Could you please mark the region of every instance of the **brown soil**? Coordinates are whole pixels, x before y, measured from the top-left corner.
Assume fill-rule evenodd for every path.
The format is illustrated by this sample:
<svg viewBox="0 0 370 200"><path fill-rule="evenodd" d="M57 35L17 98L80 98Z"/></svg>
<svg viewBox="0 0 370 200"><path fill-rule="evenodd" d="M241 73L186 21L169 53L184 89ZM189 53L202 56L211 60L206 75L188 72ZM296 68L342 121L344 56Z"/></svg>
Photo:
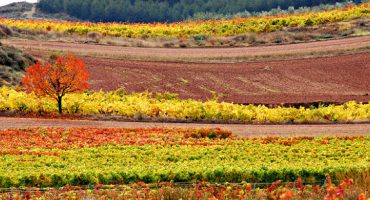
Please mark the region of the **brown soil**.
<svg viewBox="0 0 370 200"><path fill-rule="evenodd" d="M203 100L212 98L212 93L216 92L220 96L220 100L237 103L274 104L309 103L318 101L343 103L352 100L363 102L370 102L370 52L359 53L328 57L274 61L227 63L210 63L206 64L196 63L140 61L112 59L99 58L90 56L84 58L91 75L90 85L92 90L113 90L123 86L130 92L141 92L147 90L154 92L167 92L178 93L183 98L191 98ZM151 56L166 56L170 57L183 56L192 57L235 56L260 54L266 56L283 52L296 53L300 52L323 51L330 49L342 49L358 47L370 47L370 36L339 40L289 45L252 48L224 48L202 49L177 49L131 48L112 46L86 45L65 43L30 41L4 41L18 46L31 47L30 52L37 56L45 50L66 50L74 52L78 51L93 55L93 52L122 55L127 54L148 56L149 61ZM44 50L34 50L39 48Z"/></svg>
<svg viewBox="0 0 370 200"><path fill-rule="evenodd" d="M139 128L162 127L189 128L200 128L204 127L213 128L220 128L231 131L235 134L247 137L270 136L324 136L347 135L370 135L370 124L349 124L327 125L248 125L226 124L199 124L177 123L155 123L133 122L103 121L76 120L54 119L42 119L20 118L14 118L0 117L0 129L18 128L41 127L59 127L63 128L82 127L107 128Z"/></svg>
<svg viewBox="0 0 370 200"><path fill-rule="evenodd" d="M354 100L365 102L370 101L370 53L362 53L364 54L349 55L337 57L271 62L240 63L230 64L198 64L147 62L101 59L86 57L85 61L91 74L91 89L98 90L112 90L123 86L130 92L141 92L147 90L154 92L169 92L178 93L183 98L189 98L205 100L212 97L212 91L216 92L221 96L221 100L238 103L258 103L269 104L292 103L304 103L320 101L329 102L343 102Z"/></svg>
<svg viewBox="0 0 370 200"><path fill-rule="evenodd" d="M192 48L188 49L174 48L151 48L129 47L102 45L84 44L42 41L24 40L4 40L1 42L32 50L65 51L79 53L77 54L97 57L102 57L120 59L155 61L173 61L207 63L213 62L222 63L249 61L296 59L311 57L319 57L331 55L336 55L346 53L352 53L355 51L366 51L370 49L370 36L363 36L336 40L322 41L317 42L270 46L256 47L217 48Z"/></svg>

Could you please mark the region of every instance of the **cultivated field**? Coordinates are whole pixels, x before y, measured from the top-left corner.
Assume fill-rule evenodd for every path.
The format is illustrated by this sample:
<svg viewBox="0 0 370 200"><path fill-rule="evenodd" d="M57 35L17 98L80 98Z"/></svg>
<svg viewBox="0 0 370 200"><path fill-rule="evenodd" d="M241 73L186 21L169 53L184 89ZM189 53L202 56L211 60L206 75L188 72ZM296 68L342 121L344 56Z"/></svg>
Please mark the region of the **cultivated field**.
<svg viewBox="0 0 370 200"><path fill-rule="evenodd" d="M271 199L275 200L310 199L340 200L351 199L366 200L370 195L370 66L369 3L336 10L269 17L191 22L146 24L98 23L57 21L0 19L0 34L9 38L1 41L5 46L12 45L48 63L38 63L19 73L26 73L22 87L0 86L0 199L12 200L35 199L156 199L212 200L221 199ZM180 46L184 48L146 48L105 45L100 40L113 38L169 42L175 39L178 43L166 47ZM191 48L181 43L184 38L199 46L212 45L212 40L219 37L236 40L240 37L246 37L239 43L250 47L223 48L230 45L222 42L211 47ZM284 32L291 39L276 42L274 38L266 38L269 42L252 46L258 41L249 42L246 34L261 34L258 39L267 35L276 36ZM23 61L21 57L3 49L3 58L14 57L17 63L3 59L10 69ZM308 37L310 31L317 35L310 38L293 39L296 32ZM317 40L322 36L325 41L305 43L299 42ZM78 40L83 38L95 41L84 44ZM51 56L51 54L74 53L66 56ZM267 46L272 43L295 44ZM50 41L59 35L59 40ZM343 38L333 40L327 38Z"/></svg>
<svg viewBox="0 0 370 200"><path fill-rule="evenodd" d="M109 36L128 38L182 38L216 36L233 36L248 33L260 33L277 31L292 27L301 29L305 27L316 26L331 23L347 21L360 18L365 19L369 18L369 3L365 3L358 5L352 5L344 8L318 12L312 12L296 14L291 14L275 16L258 17L236 18L229 20L220 19L218 20L194 21L187 21L176 23L100 23L78 22L47 20L26 20L0 19L0 22L8 26L12 26L17 28L40 32L44 31L48 32L53 31L61 33L85 35L93 32Z"/></svg>
<svg viewBox="0 0 370 200"><path fill-rule="evenodd" d="M116 59L150 61L171 62L169 61L178 62L213 63L229 63L253 61L261 61L284 60L299 59L313 57L320 57L334 55L352 54L358 52L367 52L370 47L370 36L365 36L361 37L355 37L343 39L322 41L316 42L285 45L275 45L271 46L251 47L219 48L150 48L128 47L105 45L84 44L61 42L25 40L2 40L3 44L8 44L23 48L29 51L39 51L44 50L58 52L73 52L82 56L86 56Z"/></svg>
<svg viewBox="0 0 370 200"><path fill-rule="evenodd" d="M7 40L3 42L20 47L37 56L42 56L46 52L68 51L83 55L91 75L90 83L93 90L103 90L108 91L123 87L129 92L141 92L147 90L155 92L170 92L177 93L183 98L190 98L202 100L211 99L215 93L224 101L237 103L272 104L291 104L310 103L320 101L326 102L341 103L353 100L360 102L370 102L370 61L370 55L366 49L370 48L370 36L337 40L299 44L276 46L241 48L171 49L149 48L135 48L53 42ZM234 62L239 58L250 57L255 62ZM340 55L320 57L331 51L338 51ZM193 63L199 59L208 62L218 61L214 63ZM285 54L293 55L294 59L286 60ZM190 61L172 62L185 59ZM164 61L156 61L161 58L165 58ZM312 56L316 58L304 58ZM220 59L224 63L219 63Z"/></svg>
<svg viewBox="0 0 370 200"><path fill-rule="evenodd" d="M313 199L330 197L365 198L369 185L369 180L365 178L369 175L369 153L365 150L370 141L368 136L304 137L291 137L239 138L226 131L218 129L187 129L165 128L110 129L82 128L63 129L59 128L44 128L26 129L16 129L0 130L0 153L4 159L1 163L0 188L13 188L8 190L2 189L0 197L7 199L56 199L65 198L84 199L88 196L93 199L102 198L113 199L117 198L132 199L142 198L147 199L159 199L181 197L188 199L229 199L243 199L247 198L262 199L264 195L274 199ZM279 181L274 180L285 180L285 185ZM172 194L165 190L172 189ZM337 186L332 184L332 179Z"/></svg>
<svg viewBox="0 0 370 200"><path fill-rule="evenodd" d="M11 88L3 87L0 90L0 109L6 114L14 115L39 116L53 116L58 110L60 115L64 109L64 114L74 117L107 119L149 121L170 122L197 122L220 123L264 124L301 124L308 123L312 124L323 123L329 124L336 123L368 123L369 119L370 103L357 103L353 101L339 105L323 105L304 107L284 107L280 106L272 108L267 107L263 105L244 105L222 102L215 100L203 101L179 99L177 96L170 93L162 93L153 94L148 92L127 94L122 89L109 92L85 92L81 94L69 94L65 95L63 104L57 104L55 99L48 97L40 97L32 93L28 93Z"/></svg>

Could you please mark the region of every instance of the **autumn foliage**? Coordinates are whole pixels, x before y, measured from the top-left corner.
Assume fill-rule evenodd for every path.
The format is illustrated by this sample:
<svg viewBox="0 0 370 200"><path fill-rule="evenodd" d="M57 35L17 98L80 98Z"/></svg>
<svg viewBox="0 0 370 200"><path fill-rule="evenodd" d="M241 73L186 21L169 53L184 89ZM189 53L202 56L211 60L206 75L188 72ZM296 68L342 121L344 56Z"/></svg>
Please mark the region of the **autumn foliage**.
<svg viewBox="0 0 370 200"><path fill-rule="evenodd" d="M223 199L268 199L275 200L318 199L333 200L356 199L367 200L369 184L369 161L363 158L369 157L368 148L370 144L370 136L304 137L251 137L245 138L234 136L228 131L217 128L183 129L175 128L24 128L0 130L0 188L5 188L0 193L0 199L152 199L166 199L161 196L167 194L172 197L167 199L194 199L198 200ZM121 196L109 198L103 195L115 195L114 191L121 191ZM98 190L109 189L106 194L90 190L94 188ZM72 194L66 191L71 185L73 189ZM29 191L32 196L23 196ZM97 197L90 198L93 193ZM56 198L50 196L53 192ZM166 193L171 188L172 192Z"/></svg>
<svg viewBox="0 0 370 200"><path fill-rule="evenodd" d="M88 85L87 81L89 75L85 68L85 65L83 61L72 54L67 54L69 55L59 56L53 59L49 62L38 62L27 69L27 73L23 80L23 84L28 92L33 92L37 95L44 96L49 96L55 98L58 102L59 113L62 113L62 99L65 95L69 93L81 92L86 89L87 89Z"/></svg>
<svg viewBox="0 0 370 200"><path fill-rule="evenodd" d="M368 18L370 15L370 3L364 3L357 6L352 6L336 10L317 12L276 16L237 18L230 20L221 19L219 20L195 21L190 21L174 23L103 23L79 22L47 20L34 20L12 19L0 18L0 23L12 27L23 29L38 31L47 31L60 32L68 34L73 34L86 35L92 32L96 32L106 36L130 38L189 38L200 35L211 36L234 36L251 32L256 33L267 32L271 32L289 27L305 27L337 22L361 18Z"/></svg>

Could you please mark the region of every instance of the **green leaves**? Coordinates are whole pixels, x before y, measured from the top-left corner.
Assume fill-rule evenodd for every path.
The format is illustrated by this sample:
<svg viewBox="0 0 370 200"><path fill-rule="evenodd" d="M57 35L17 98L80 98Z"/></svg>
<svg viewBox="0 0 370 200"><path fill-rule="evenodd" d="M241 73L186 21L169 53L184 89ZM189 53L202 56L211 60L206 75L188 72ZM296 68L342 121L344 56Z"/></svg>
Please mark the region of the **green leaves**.
<svg viewBox="0 0 370 200"><path fill-rule="evenodd" d="M309 137L293 138L279 138L275 137L246 139L240 139L232 137L221 140L211 140L207 138L193 138L177 137L178 142L173 145L154 143L144 145L136 144L116 144L111 140L92 146L85 146L79 147L72 144L73 148L69 148L56 142L55 147L60 149L47 148L29 147L29 152L43 152L37 155L21 154L9 154L5 153L0 156L0 187L27 186L41 187L72 185L117 184L129 183L141 181L148 182L174 181L179 182L205 181L216 182L272 182L276 180L294 180L298 178L322 180L329 174L334 178L344 175L351 177L370 170L369 153L367 149L370 145L370 137L338 137L316 138ZM102 135L110 129L84 129L89 133L95 133L99 141ZM49 135L54 137L58 129L49 129L43 134L39 133L40 137ZM157 129L152 129L158 134L157 138L168 138L168 136L159 133ZM173 129L166 129L162 132L169 132L176 135ZM206 140L208 145L194 145ZM194 144L181 143L190 139ZM26 134L22 133L23 140L28 140ZM70 130L69 135L74 135L76 130ZM14 138L22 144L22 138ZM85 133L84 140L90 140ZM140 133L141 129L131 129ZM60 156L50 156L57 152ZM136 140L143 140L142 135ZM6 137L0 136L0 141ZM22 147L14 145L16 149ZM58 130L62 133L66 130Z"/></svg>

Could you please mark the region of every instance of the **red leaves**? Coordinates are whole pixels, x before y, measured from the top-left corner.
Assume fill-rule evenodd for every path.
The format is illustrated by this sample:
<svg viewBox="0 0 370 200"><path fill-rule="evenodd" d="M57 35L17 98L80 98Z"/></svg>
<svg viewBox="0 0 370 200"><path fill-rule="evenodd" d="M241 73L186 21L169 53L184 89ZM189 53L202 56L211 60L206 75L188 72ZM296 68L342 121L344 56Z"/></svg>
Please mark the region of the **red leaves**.
<svg viewBox="0 0 370 200"><path fill-rule="evenodd" d="M56 97L63 96L68 93L79 92L85 90L88 86L87 81L89 76L85 68L85 64L82 60L71 54L66 55L57 57L54 62L50 63L46 63L38 62L34 65L27 68L27 73L23 80L23 84L28 92L34 92L38 95Z"/></svg>
<svg viewBox="0 0 370 200"><path fill-rule="evenodd" d="M343 199L345 195L345 191L348 189L351 189L352 187L353 182L352 179L347 179L342 182L338 187L335 187L332 183L330 175L327 179L328 183L327 182L326 193L324 199L326 200L330 200Z"/></svg>
<svg viewBox="0 0 370 200"><path fill-rule="evenodd" d="M270 187L265 190L266 193L270 193L276 188L279 183L280 185L281 180L279 180L275 181L274 183L272 183Z"/></svg>
<svg viewBox="0 0 370 200"><path fill-rule="evenodd" d="M366 197L364 193L361 193L358 198L358 200L366 200Z"/></svg>
<svg viewBox="0 0 370 200"><path fill-rule="evenodd" d="M229 135L231 132L218 129L202 129L202 131L213 133L218 137L211 141L205 138L193 138L188 136L199 131L196 129L182 129L160 128L151 128L145 129L141 128L135 129L106 129L84 128L62 129L54 128L52 129L18 129L0 130L0 146L2 146L4 150L12 150L12 148L16 147L24 149L40 148L49 149L65 149L89 147L95 147L105 145L145 145L149 144L160 145L192 145L201 146L222 145L222 141L221 136L225 134ZM21 154L18 152L14 154ZM6 151L1 151L1 153Z"/></svg>
<svg viewBox="0 0 370 200"><path fill-rule="evenodd" d="M280 200L289 200L293 199L293 193L289 190L288 189L285 193L280 196Z"/></svg>
<svg viewBox="0 0 370 200"><path fill-rule="evenodd" d="M304 192L305 186L304 186L301 178L299 177L297 180L297 188L298 188L302 191L300 192Z"/></svg>
<svg viewBox="0 0 370 200"><path fill-rule="evenodd" d="M70 93L81 92L86 89L87 89L88 85L87 81L88 79L88 74L85 68L85 64L82 60L71 54L56 57L52 63L43 63L39 62L31 66L27 69L27 73L22 82L27 91L31 92L35 92L36 95L44 96L48 96L52 97L57 100L58 104L58 108L60 115L62 112L62 99L66 94Z"/></svg>
<svg viewBox="0 0 370 200"><path fill-rule="evenodd" d="M269 187L263 191L268 195L269 199L274 199L287 200L294 199L300 197L308 197L304 195L311 194L313 199L317 199L321 194L325 200L332 200L345 199L348 194L353 188L353 179L346 179L341 182L337 187L332 182L331 177L329 176L326 183L322 187L318 185L313 187L311 186L307 187L303 183L302 179L298 178L295 183L295 187L292 187L292 182L285 185L280 185L281 181L276 181L269 186ZM365 200L365 195L360 193L359 200ZM326 191L322 193L321 191Z"/></svg>
<svg viewBox="0 0 370 200"><path fill-rule="evenodd" d="M246 185L234 184L216 184L205 182L201 182L197 184L185 185L182 187L173 182L162 182L150 184L146 184L142 182L140 182L127 185L106 185L100 184L93 186L67 186L57 189L40 190L39 188L22 188L23 192L16 189L8 193L0 193L0 199L25 199L29 198L34 199L60 199L60 197L65 197L62 199L105 199L110 196L113 199L163 199L164 196L169 195L175 195L178 197L186 197L183 199L189 199L189 197L194 197L190 199L207 199L211 200L222 199L262 199L281 200L304 199L327 199L322 195L326 194L314 194L312 189L303 194L295 189L284 186L276 187L272 192L268 193L260 188L255 188L248 192L249 188L247 188L244 192L242 188ZM352 192L346 191L345 197L332 197L336 200L345 199L355 199L354 195L347 196ZM360 200L366 200L366 195L362 192L357 199ZM320 186L317 186L318 190L322 190ZM118 194L124 194L123 196L119 196ZM8 198L13 196L17 198L10 198Z"/></svg>
<svg viewBox="0 0 370 200"><path fill-rule="evenodd" d="M96 147L104 145L138 145L140 146L149 144L154 145L181 145L204 146L224 145L236 139L230 131L219 129L189 129L167 128L138 128L134 129L124 128L79 128L65 129L57 128L41 129L36 128L32 129L18 129L0 130L0 145L5 150L11 150L15 147L26 149L31 149L37 147L47 149L65 149L89 147ZM260 144L274 144L290 146L294 145L306 140L310 140L314 138L299 137L289 138L268 137L266 138L244 138L239 140L251 140L255 143ZM338 137L339 140L345 139L352 140L365 139L361 137L356 137L346 138ZM335 140L335 137L331 138L325 138L315 141L315 143L325 140Z"/></svg>

